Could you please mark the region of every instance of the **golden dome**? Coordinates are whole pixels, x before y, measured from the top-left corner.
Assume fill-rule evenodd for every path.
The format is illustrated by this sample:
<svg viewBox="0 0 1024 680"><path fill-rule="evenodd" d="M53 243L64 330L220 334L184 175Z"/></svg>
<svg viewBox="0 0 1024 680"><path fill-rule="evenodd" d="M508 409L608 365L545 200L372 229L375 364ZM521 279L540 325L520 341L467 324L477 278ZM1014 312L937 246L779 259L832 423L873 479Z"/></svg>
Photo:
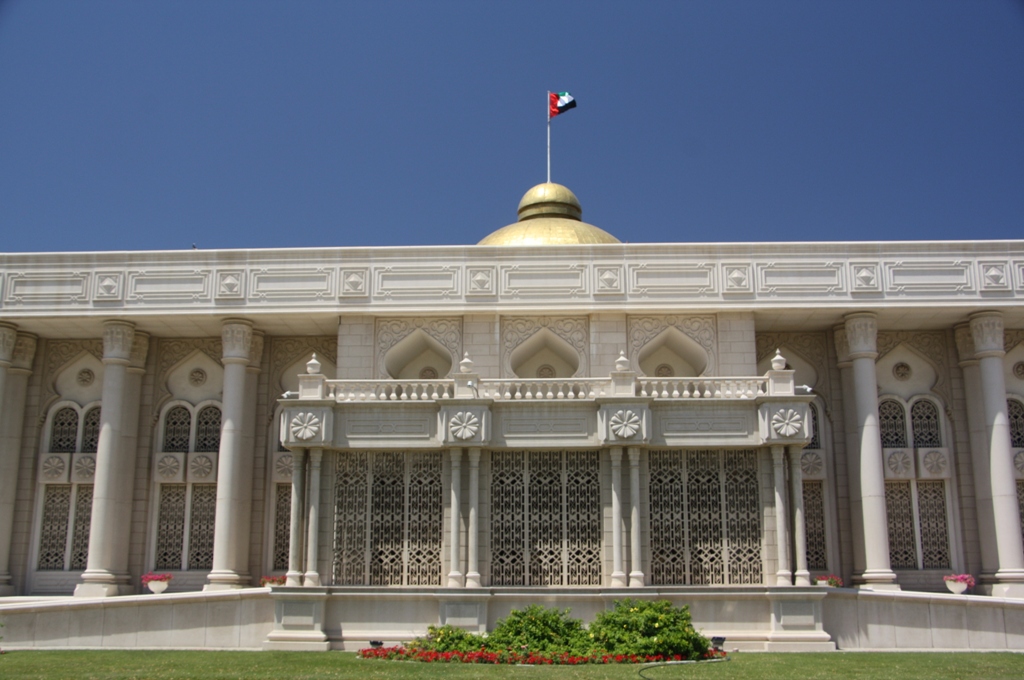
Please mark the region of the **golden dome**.
<svg viewBox="0 0 1024 680"><path fill-rule="evenodd" d="M477 245L502 246L522 245L527 246L621 243L617 238L597 227L581 221L582 210L578 199L567 187L553 183L544 183L531 188L520 201L518 211L519 221L497 230L480 241Z"/></svg>

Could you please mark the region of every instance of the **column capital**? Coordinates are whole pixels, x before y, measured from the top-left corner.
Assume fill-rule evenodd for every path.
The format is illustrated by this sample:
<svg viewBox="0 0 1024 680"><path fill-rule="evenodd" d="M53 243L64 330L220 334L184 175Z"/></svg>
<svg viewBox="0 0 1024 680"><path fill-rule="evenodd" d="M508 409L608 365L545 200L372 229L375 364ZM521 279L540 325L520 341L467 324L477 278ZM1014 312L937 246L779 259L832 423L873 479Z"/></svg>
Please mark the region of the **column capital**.
<svg viewBox="0 0 1024 680"><path fill-rule="evenodd" d="M129 367L135 369L144 369L148 354L150 335L142 331L135 331L129 361Z"/></svg>
<svg viewBox="0 0 1024 680"><path fill-rule="evenodd" d="M31 370L37 347L38 338L35 334L24 332L18 332L11 361L13 368L29 371Z"/></svg>
<svg viewBox="0 0 1024 680"><path fill-rule="evenodd" d="M972 330L969 322L964 322L954 326L954 335L959 357L960 366L976 364L977 360Z"/></svg>
<svg viewBox="0 0 1024 680"><path fill-rule="evenodd" d="M135 334L135 325L130 322L119 320L108 320L103 323L103 345L104 349L103 362L111 361L124 363L128 363L132 356Z"/></svg>
<svg viewBox="0 0 1024 680"><path fill-rule="evenodd" d="M870 312L858 312L849 314L844 317L844 330L850 359L868 358L873 359L877 357L877 318L875 314Z"/></svg>
<svg viewBox="0 0 1024 680"><path fill-rule="evenodd" d="M850 352L847 340L845 327L842 323L833 327L833 336L837 357L837 362L839 366L848 365L850 361Z"/></svg>
<svg viewBox="0 0 1024 680"><path fill-rule="evenodd" d="M972 314L969 318L969 323L975 351L975 356L980 359L987 357L1001 357L1005 355L1004 340L1004 327L1001 313L993 311L984 311Z"/></svg>
<svg viewBox="0 0 1024 680"><path fill-rule="evenodd" d="M223 349L222 358L226 360L233 360L248 363L253 343L253 324L249 320L233 318L223 320L222 331L222 345Z"/></svg>
<svg viewBox="0 0 1024 680"><path fill-rule="evenodd" d="M249 352L249 360L247 368L258 373L261 367L262 358L264 345L265 335L263 331L253 328L251 344Z"/></svg>
<svg viewBox="0 0 1024 680"><path fill-rule="evenodd" d="M7 322L0 322L0 364L10 364L12 360L17 340L17 325Z"/></svg>

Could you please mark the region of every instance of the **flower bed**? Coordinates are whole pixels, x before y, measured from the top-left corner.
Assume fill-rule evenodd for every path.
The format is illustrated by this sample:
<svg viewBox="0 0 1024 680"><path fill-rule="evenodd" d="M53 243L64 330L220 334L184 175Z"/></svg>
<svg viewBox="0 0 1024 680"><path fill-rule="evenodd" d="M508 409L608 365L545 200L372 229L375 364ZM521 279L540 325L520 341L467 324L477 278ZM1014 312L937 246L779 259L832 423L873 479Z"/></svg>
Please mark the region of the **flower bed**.
<svg viewBox="0 0 1024 680"><path fill-rule="evenodd" d="M669 601L625 600L615 602L614 608L600 613L588 629L579 621L568 616L569 610L547 609L534 604L522 611L514 610L499 623L490 635L476 635L454 626L429 627L426 637L417 638L406 646L380 647L359 650L360 658L424 662L550 665L690 662L725 658L725 652L712 647L709 641L693 628L687 607L675 607Z"/></svg>

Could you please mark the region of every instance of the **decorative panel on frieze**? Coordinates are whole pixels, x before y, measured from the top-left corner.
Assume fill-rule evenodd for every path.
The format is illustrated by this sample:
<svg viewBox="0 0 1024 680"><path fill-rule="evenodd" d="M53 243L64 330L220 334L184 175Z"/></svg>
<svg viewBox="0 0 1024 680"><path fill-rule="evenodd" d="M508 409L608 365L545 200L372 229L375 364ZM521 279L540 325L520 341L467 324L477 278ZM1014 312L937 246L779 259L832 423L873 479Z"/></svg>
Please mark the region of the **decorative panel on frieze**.
<svg viewBox="0 0 1024 680"><path fill-rule="evenodd" d="M674 406L655 406L651 409L654 423L651 440L670 445L707 445L712 441L716 446L726 442L741 444L754 444L759 442L757 411L755 404L751 402L726 404L721 402L711 404L690 402Z"/></svg>
<svg viewBox="0 0 1024 680"><path fill-rule="evenodd" d="M127 287L126 298L129 303L152 302L211 302L213 296L212 271L207 269L164 270L128 270L127 275Z"/></svg>
<svg viewBox="0 0 1024 680"><path fill-rule="evenodd" d="M88 303L89 297L91 277L90 273L68 272L28 272L24 273L8 272L4 287L4 302L9 306L61 303Z"/></svg>
<svg viewBox="0 0 1024 680"><path fill-rule="evenodd" d="M588 266L575 263L557 263L538 265L506 265L500 267L500 295L515 299L574 298L589 296Z"/></svg>
<svg viewBox="0 0 1024 680"><path fill-rule="evenodd" d="M928 294L973 293L976 289L973 262L961 260L932 260L930 261L887 261L882 264L884 272L886 292L890 294Z"/></svg>
<svg viewBox="0 0 1024 680"><path fill-rule="evenodd" d="M754 264L756 275L756 289L758 294L768 297L798 296L811 295L845 296L848 290L846 279L846 268L844 262L758 262Z"/></svg>
<svg viewBox="0 0 1024 680"><path fill-rule="evenodd" d="M336 296L334 280L336 272L332 266L318 268L270 268L250 270L248 286L248 297L251 302L313 301L327 301Z"/></svg>
<svg viewBox="0 0 1024 680"><path fill-rule="evenodd" d="M395 266L383 266L374 269L374 297L385 300L406 299L412 300L416 299L461 298L460 279L461 267L447 265Z"/></svg>
<svg viewBox="0 0 1024 680"><path fill-rule="evenodd" d="M718 297L718 280L716 264L710 263L695 263L675 262L670 264L647 263L628 265L629 294L642 298L655 298L684 296L689 297Z"/></svg>

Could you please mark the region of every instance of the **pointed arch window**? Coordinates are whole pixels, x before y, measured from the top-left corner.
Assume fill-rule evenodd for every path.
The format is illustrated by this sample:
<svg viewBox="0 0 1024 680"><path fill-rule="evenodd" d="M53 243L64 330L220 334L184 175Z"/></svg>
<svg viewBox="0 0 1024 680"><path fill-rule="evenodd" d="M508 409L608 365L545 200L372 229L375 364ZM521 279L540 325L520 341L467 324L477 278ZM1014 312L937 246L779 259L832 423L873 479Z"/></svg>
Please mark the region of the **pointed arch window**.
<svg viewBox="0 0 1024 680"><path fill-rule="evenodd" d="M942 447L938 410L933 402L923 399L914 403L911 408L911 419L913 438L915 448L934 447Z"/></svg>
<svg viewBox="0 0 1024 680"><path fill-rule="evenodd" d="M906 419L904 406L896 400L883 400L879 405L879 422L882 448L907 448Z"/></svg>
<svg viewBox="0 0 1024 680"><path fill-rule="evenodd" d="M72 453L76 451L78 434L79 417L77 409L70 407L64 407L57 411L52 419L50 443L50 453Z"/></svg>

